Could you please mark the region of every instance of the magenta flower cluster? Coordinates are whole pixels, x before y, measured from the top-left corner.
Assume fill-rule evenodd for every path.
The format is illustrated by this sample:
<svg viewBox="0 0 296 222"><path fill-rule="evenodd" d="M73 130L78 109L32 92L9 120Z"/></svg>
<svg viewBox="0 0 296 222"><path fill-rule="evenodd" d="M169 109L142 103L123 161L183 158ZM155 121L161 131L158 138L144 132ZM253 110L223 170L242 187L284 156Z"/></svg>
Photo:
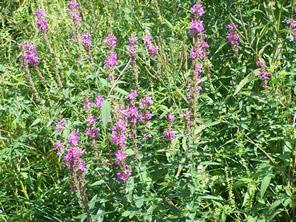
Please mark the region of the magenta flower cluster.
<svg viewBox="0 0 296 222"><path fill-rule="evenodd" d="M38 66L39 64L38 52L36 46L34 44L30 43L23 43L19 45L19 48L23 49L22 50L21 59L22 65L26 67L29 66Z"/></svg>
<svg viewBox="0 0 296 222"><path fill-rule="evenodd" d="M125 152L125 150L127 143L127 120L125 116L125 110L119 109L118 112L118 118L112 129L112 131L111 138L113 143L117 146L117 150L115 153L115 163L119 166L120 170L116 173L117 178L122 181L126 181L129 177L131 174L131 168L126 165L126 160L127 156Z"/></svg>
<svg viewBox="0 0 296 222"><path fill-rule="evenodd" d="M85 110L86 108L86 110L89 109L90 109L95 106L97 108L101 108L104 102L104 98L102 96L98 95L93 101L90 100L86 97L85 97L83 106Z"/></svg>
<svg viewBox="0 0 296 222"><path fill-rule="evenodd" d="M40 32L44 32L44 33L48 31L48 23L47 23L45 11L42 9L37 9L35 13L36 19L37 17L36 24L37 28Z"/></svg>
<svg viewBox="0 0 296 222"><path fill-rule="evenodd" d="M167 118L167 120L169 123L168 127L163 133L163 135L164 139L171 142L172 140L176 138L176 133L173 131L172 126L172 125L176 118L175 115L171 114L168 114L166 118Z"/></svg>
<svg viewBox="0 0 296 222"><path fill-rule="evenodd" d="M64 159L65 164L69 169L73 170L77 170L81 172L81 173L85 173L86 168L85 166L85 162L82 158L84 151L80 148L78 147L78 143L80 140L79 134L78 130L72 131L68 139L69 146L63 159Z"/></svg>
<svg viewBox="0 0 296 222"><path fill-rule="evenodd" d="M116 54L115 48L117 43L117 39L113 34L109 34L104 40L104 43L107 48L109 48L109 53L108 51L107 56L104 62L105 68L108 69L115 67L118 65L117 52Z"/></svg>
<svg viewBox="0 0 296 222"><path fill-rule="evenodd" d="M200 59L207 58L208 54L206 50L209 46L207 42L205 40L207 36L204 32L205 31L203 22L201 18L205 13L203 6L200 1L191 8L191 10L193 18L191 22L190 21L190 26L189 30L191 35L193 35L196 40L196 45L191 48L190 53L190 58L194 60L198 58Z"/></svg>
<svg viewBox="0 0 296 222"><path fill-rule="evenodd" d="M79 10L79 5L77 1L75 0L70 0L68 3L69 15L76 27L80 26L81 18Z"/></svg>
<svg viewBox="0 0 296 222"><path fill-rule="evenodd" d="M86 119L87 127L85 130L85 132L86 136L90 139L95 139L97 137L99 129L98 131L98 127L97 129L95 125L96 125L96 119L94 115L90 113L89 113Z"/></svg>
<svg viewBox="0 0 296 222"><path fill-rule="evenodd" d="M158 47L154 44L151 41L151 36L150 34L146 34L143 39L144 41L144 43L148 52L148 53L151 57L155 57L157 55L158 51Z"/></svg>
<svg viewBox="0 0 296 222"><path fill-rule="evenodd" d="M81 35L81 42L83 46L86 50L90 50L92 46L92 42L90 34L87 32L83 32Z"/></svg>
<svg viewBox="0 0 296 222"><path fill-rule="evenodd" d="M231 46L233 47L234 51L237 51L238 46L239 42L239 34L237 32L237 28L236 24L232 23L228 24L228 30L227 39Z"/></svg>
<svg viewBox="0 0 296 222"><path fill-rule="evenodd" d="M65 119L63 119L61 120L56 123L55 122L56 129L55 129L57 133L63 132L64 131L65 123Z"/></svg>
<svg viewBox="0 0 296 222"><path fill-rule="evenodd" d="M259 58L256 63L260 70L258 77L261 78L262 81L261 86L264 88L266 88L268 84L269 78L270 80L271 75L267 70L264 60L261 58Z"/></svg>
<svg viewBox="0 0 296 222"><path fill-rule="evenodd" d="M149 110L152 105L153 105L153 101L151 96L148 96L140 100L141 108L143 109L142 113L139 114L139 121L145 124L147 122L151 120L152 118L152 114L150 110Z"/></svg>
<svg viewBox="0 0 296 222"><path fill-rule="evenodd" d="M133 35L129 37L129 41L128 50L130 57L133 60L131 61L135 61L137 56L137 50L136 46L138 39L136 36Z"/></svg>
<svg viewBox="0 0 296 222"><path fill-rule="evenodd" d="M202 20L200 19L205 13L203 6L201 3L202 2L197 2L196 4L192 6L191 11L193 18L190 23L190 32L192 35L196 35L201 33L204 32L204 25Z"/></svg>

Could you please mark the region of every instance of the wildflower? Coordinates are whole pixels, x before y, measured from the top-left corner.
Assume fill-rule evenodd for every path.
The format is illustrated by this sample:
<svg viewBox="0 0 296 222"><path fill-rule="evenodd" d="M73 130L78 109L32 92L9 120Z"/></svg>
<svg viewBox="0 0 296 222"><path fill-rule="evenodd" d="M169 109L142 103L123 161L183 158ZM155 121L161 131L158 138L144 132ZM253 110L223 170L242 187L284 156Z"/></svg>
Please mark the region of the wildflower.
<svg viewBox="0 0 296 222"><path fill-rule="evenodd" d="M104 102L104 98L102 96L98 96L94 99L94 103L97 108L101 108Z"/></svg>
<svg viewBox="0 0 296 222"><path fill-rule="evenodd" d="M53 146L53 150L57 152L57 155L61 156L62 155L62 151L64 148L64 144L59 140L57 140Z"/></svg>
<svg viewBox="0 0 296 222"><path fill-rule="evenodd" d="M171 114L168 114L167 117L166 117L169 122L171 122L175 121L176 118L175 115Z"/></svg>
<svg viewBox="0 0 296 222"><path fill-rule="evenodd" d="M85 162L81 158L84 153L84 151L80 148L76 146L71 146L71 147L67 149L67 152L63 159L64 159L65 163L65 164L69 169L80 170L83 174L85 171Z"/></svg>
<svg viewBox="0 0 296 222"><path fill-rule="evenodd" d="M87 117L86 121L88 125L95 125L96 123L96 119L90 112Z"/></svg>
<svg viewBox="0 0 296 222"><path fill-rule="evenodd" d="M190 23L190 33L193 35L201 33L204 31L203 21L199 20L192 20Z"/></svg>
<svg viewBox="0 0 296 222"><path fill-rule="evenodd" d="M126 142L127 138L126 133L126 121L122 119L118 119L116 123L114 125L112 129L112 131L111 138L113 143L117 145L120 149L122 149L126 147Z"/></svg>
<svg viewBox="0 0 296 222"><path fill-rule="evenodd" d="M45 32L43 33L47 32L48 28L48 24L47 23L45 11L42 9L37 9L35 13L36 18L37 17L36 23L37 29L41 32Z"/></svg>
<svg viewBox="0 0 296 222"><path fill-rule="evenodd" d="M80 141L79 133L78 130L73 131L71 132L69 137L68 138L68 143L72 146L78 146L78 142Z"/></svg>
<svg viewBox="0 0 296 222"><path fill-rule="evenodd" d="M94 127L95 128L86 128L85 131L85 135L90 139L95 139L97 137L98 133L98 128Z"/></svg>
<svg viewBox="0 0 296 222"><path fill-rule="evenodd" d="M114 67L118 65L117 54L115 51L111 51L111 53L110 51L104 62L105 68L108 68L106 69Z"/></svg>
<svg viewBox="0 0 296 222"><path fill-rule="evenodd" d="M136 59L137 55L136 44L138 40L138 38L137 37L132 35L132 36L129 37L129 43L128 48L129 54L132 60L134 61Z"/></svg>
<svg viewBox="0 0 296 222"><path fill-rule="evenodd" d="M259 58L256 62L256 63L260 70L258 77L262 79L261 87L266 88L269 80L271 76L272 75L268 72L266 67L265 64L264 60L261 58Z"/></svg>
<svg viewBox="0 0 296 222"><path fill-rule="evenodd" d="M228 41L235 51L237 50L239 41L239 36L236 30L237 28L237 27L234 23L230 23L229 25L228 23L228 29L229 31L227 35L227 39Z"/></svg>
<svg viewBox="0 0 296 222"><path fill-rule="evenodd" d="M87 32L83 32L81 36L81 41L83 46L86 50L90 50L91 46L92 48L92 43L90 34Z"/></svg>
<svg viewBox="0 0 296 222"><path fill-rule="evenodd" d="M198 74L202 72L203 68L202 64L198 62L195 64L195 70ZM201 78L200 75L199 78Z"/></svg>
<svg viewBox="0 0 296 222"><path fill-rule="evenodd" d="M138 96L138 94L136 90L133 90L125 97L131 101L135 101L135 100Z"/></svg>
<svg viewBox="0 0 296 222"><path fill-rule="evenodd" d="M141 103L142 108L149 107L151 107L153 104L152 97L150 96L146 96L148 97L143 98L140 103Z"/></svg>
<svg viewBox="0 0 296 222"><path fill-rule="evenodd" d="M289 20L290 27L292 34L294 40L296 40L296 20L292 19Z"/></svg>
<svg viewBox="0 0 296 222"><path fill-rule="evenodd" d="M23 66L27 67L28 66L35 66L35 67L39 65L39 62L38 53L37 49L35 45L30 43L23 43L18 46L22 49L22 52L21 59Z"/></svg>
<svg viewBox="0 0 296 222"><path fill-rule="evenodd" d="M56 128L56 132L61 132L65 129L63 128L65 125L65 120L63 119L59 121L55 124Z"/></svg>
<svg viewBox="0 0 296 222"><path fill-rule="evenodd" d="M123 172L118 172L117 175L118 179L124 182L131 176L131 172L132 172L130 168L126 168Z"/></svg>
<svg viewBox="0 0 296 222"><path fill-rule="evenodd" d="M80 25L81 19L79 9L79 5L77 1L75 0L70 0L68 3L69 15L76 27Z"/></svg>
<svg viewBox="0 0 296 222"><path fill-rule="evenodd" d="M194 15L196 15L200 17L202 17L205 13L203 6L199 1L198 3L194 4L191 9L191 13Z"/></svg>
<svg viewBox="0 0 296 222"><path fill-rule="evenodd" d="M155 57L157 55L158 51L158 47L156 45L152 44L151 39L151 35L147 34L146 34L143 39L144 41L144 43L148 51L148 53L151 57Z"/></svg>
<svg viewBox="0 0 296 222"><path fill-rule="evenodd" d="M92 108L93 103L86 98L85 97L84 105L84 109L88 109Z"/></svg>
<svg viewBox="0 0 296 222"><path fill-rule="evenodd" d="M116 159L116 163L119 163L126 160L127 156L123 150L124 149L120 149L116 151L115 154Z"/></svg>
<svg viewBox="0 0 296 222"><path fill-rule="evenodd" d="M166 140L171 141L176 138L176 133L170 129L166 129L163 134L163 136Z"/></svg>
<svg viewBox="0 0 296 222"><path fill-rule="evenodd" d="M104 42L105 46L111 49L114 49L116 47L117 41L116 35L115 37L113 34L109 34L104 40Z"/></svg>

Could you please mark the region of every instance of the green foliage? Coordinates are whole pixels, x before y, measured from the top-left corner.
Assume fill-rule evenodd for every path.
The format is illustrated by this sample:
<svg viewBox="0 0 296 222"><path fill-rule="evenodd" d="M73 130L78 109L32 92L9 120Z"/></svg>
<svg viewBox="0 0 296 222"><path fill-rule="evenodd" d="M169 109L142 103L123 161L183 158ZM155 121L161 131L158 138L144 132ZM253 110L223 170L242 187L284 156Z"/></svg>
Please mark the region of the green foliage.
<svg viewBox="0 0 296 222"><path fill-rule="evenodd" d="M89 209L92 221L246 221L293 221L296 217L296 138L295 123L293 124L293 112L296 108L295 57L295 43L292 39L287 20L295 16L295 4L287 0L271 1L238 0L234 1L203 1L206 13L203 19L209 43L209 60L211 64L211 78L203 77L203 89L200 96L198 112L199 123L194 132L199 135L197 144L185 135L183 121L179 114L188 107L186 83L192 68L188 56L192 43L188 30L192 1L176 0L150 0L80 1L83 17L82 30L88 30L92 36L94 64L90 62L87 53L72 37L72 23L69 17L65 1L57 0L12 1L5 0L0 3L0 198L0 221L90 221L89 215L84 212L79 197L70 188L70 176L61 159L52 149L54 138L54 125L62 116L68 120L70 129L77 128L83 130L86 112L83 108L84 97L93 98L99 94L107 98L101 110L95 114L102 117L98 145L102 164L94 154L91 145L84 136L82 142L87 165L86 182ZM139 128L137 141L140 157L138 161L130 142L126 150L129 164L132 168L132 175L125 184L116 179L114 167L107 164L115 151L108 136L114 123L115 101L122 104L127 94L136 85L126 47L128 38L132 33L142 38L147 31L151 33L160 50L156 60L150 59L141 40L138 48L139 98L149 95L153 97L153 119L146 128ZM32 97L32 92L24 77L24 70L20 65L18 44L28 40L37 45L40 59L40 69L50 84L47 89L41 85L37 75L32 76L42 100L39 104ZM103 63L106 53L102 39L112 31L118 38L119 67L116 71L121 77L113 86L107 80ZM35 27L34 11L39 7L45 8L47 14L50 40L56 54L61 60L60 71L65 87L60 89L54 80L56 62L41 35ZM227 25L232 21L239 25L240 43L238 57L234 56L226 38ZM263 57L272 76L267 89L261 89L256 62L257 57ZM170 144L163 139L162 134L167 124L165 117L170 112L177 116L174 127L178 137ZM142 138L146 130L153 136L150 140Z"/></svg>

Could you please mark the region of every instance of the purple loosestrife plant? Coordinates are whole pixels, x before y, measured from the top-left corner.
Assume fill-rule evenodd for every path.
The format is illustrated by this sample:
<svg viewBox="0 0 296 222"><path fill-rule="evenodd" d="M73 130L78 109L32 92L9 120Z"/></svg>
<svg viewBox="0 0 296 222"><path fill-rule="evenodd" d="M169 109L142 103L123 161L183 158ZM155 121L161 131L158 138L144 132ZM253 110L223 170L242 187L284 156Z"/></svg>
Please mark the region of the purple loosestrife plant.
<svg viewBox="0 0 296 222"><path fill-rule="evenodd" d="M271 75L267 70L265 63L265 61L261 58L259 58L256 63L260 70L259 73L258 77L262 80L261 85L263 88L267 88L269 79L270 79Z"/></svg>
<svg viewBox="0 0 296 222"><path fill-rule="evenodd" d="M136 90L132 90L127 96L126 98L129 100L129 105L125 108L124 112L131 129L131 138L135 154L136 154L136 158L139 159L139 153L137 145L137 122L139 113L138 108L136 105L136 99L138 96L138 94Z"/></svg>
<svg viewBox="0 0 296 222"><path fill-rule="evenodd" d="M33 93L33 95L37 101L41 101L40 95L39 94L35 86L31 73L29 68L33 66L34 67L38 66L39 65L39 61L38 54L36 46L30 43L25 42L25 43L20 44L19 47L22 50L20 59L21 63L21 65L24 69L25 73L24 76L31 89Z"/></svg>
<svg viewBox="0 0 296 222"><path fill-rule="evenodd" d="M118 64L118 60L116 50L115 52L115 48L117 44L117 38L113 34L109 34L104 40L104 45L108 48L107 57L105 58L104 65L105 69L107 69L107 78L113 85L116 75L115 77L115 73L113 70Z"/></svg>
<svg viewBox="0 0 296 222"><path fill-rule="evenodd" d="M127 119L125 115L125 111L124 108L119 108L118 110L117 108L118 118L112 129L112 133L111 137L112 141L116 146L117 147L117 151L115 153L115 162L119 167L120 170L116 173L117 178L122 181L124 182L128 179L131 174L131 168L126 165L126 161L127 155L125 154L125 150L127 143Z"/></svg>
<svg viewBox="0 0 296 222"><path fill-rule="evenodd" d="M158 51L158 47L151 42L151 36L150 34L146 34L143 39L147 50L150 57L154 57L157 56Z"/></svg>
<svg viewBox="0 0 296 222"><path fill-rule="evenodd" d="M35 13L36 19L36 26L38 31L43 34L43 37L48 48L52 56L53 55L55 57L56 63L56 73L55 80L59 86L60 87L62 88L63 86L60 74L59 73L58 67L61 63L58 57L55 56L55 54L54 50L51 45L48 35L48 24L46 18L46 14L44 9L37 9Z"/></svg>
<svg viewBox="0 0 296 222"><path fill-rule="evenodd" d="M188 92L187 97L189 104L191 113L186 115L192 116L193 120L193 124L187 124L187 126L197 127L198 120L197 113L197 109L199 97L199 94L202 89L200 85L201 81L201 74L204 70L205 66L207 69L206 73L208 78L210 78L209 74L208 55L207 49L209 46L206 40L207 35L203 32L205 31L204 24L201 18L205 13L205 11L201 2L202 1L198 1L191 9L192 19L190 23L189 32L192 35L194 44L190 51L190 57L192 61L193 66L190 78L188 82L187 89Z"/></svg>
<svg viewBox="0 0 296 222"><path fill-rule="evenodd" d="M91 37L89 33L90 32L83 32L81 35L81 42L84 48L87 53L88 56L91 63L93 64L93 58L91 50L92 46L92 42Z"/></svg>
<svg viewBox="0 0 296 222"><path fill-rule="evenodd" d="M77 1L75 0L70 0L68 3L69 15L73 22L75 27L78 28L80 26L81 18L79 10L79 5Z"/></svg>
<svg viewBox="0 0 296 222"><path fill-rule="evenodd" d="M87 32L83 32L81 35L81 41L83 46L87 51L91 49L92 45L92 42L90 34Z"/></svg>
<svg viewBox="0 0 296 222"><path fill-rule="evenodd" d="M142 111L139 115L138 119L140 120L138 121L144 125L144 132L143 137L146 139L151 138L151 134L147 132L149 132L147 123L152 120L152 114L150 110L151 106L153 105L153 101L151 96L144 97L146 98L141 99L140 104Z"/></svg>
<svg viewBox="0 0 296 222"><path fill-rule="evenodd" d="M163 136L165 140L169 141L171 143L176 137L176 133L173 131L172 127L173 123L175 120L176 119L175 115L172 114L168 114L166 118L169 123L168 128L163 132Z"/></svg>
<svg viewBox="0 0 296 222"><path fill-rule="evenodd" d="M42 9L37 9L35 13L36 19L37 17L36 24L38 31L45 33L48 31L48 23L47 23L45 11Z"/></svg>
<svg viewBox="0 0 296 222"><path fill-rule="evenodd" d="M58 133L60 133L64 131L65 123L65 119L63 119L61 120L56 123L55 124L55 128L56 126L55 131Z"/></svg>
<svg viewBox="0 0 296 222"><path fill-rule="evenodd" d="M80 26L81 20L80 12L79 9L79 5L77 1L75 0L70 0L68 3L69 17L70 15L71 20L72 20L74 25L73 30L73 35L75 40L78 41L79 41L79 37L78 30Z"/></svg>
<svg viewBox="0 0 296 222"><path fill-rule="evenodd" d="M102 96L98 95L94 100L94 102L93 102L97 108L101 108L102 107L104 102L104 98Z"/></svg>
<svg viewBox="0 0 296 222"><path fill-rule="evenodd" d="M80 139L78 130L72 130L74 131L70 131L69 137L67 139L68 144L67 149L65 149L65 145L60 141L58 139L54 145L53 149L56 150L58 155L61 156L64 154L63 159L65 165L69 170L70 177L71 181L71 186L73 191L78 192L82 203L83 208L88 215L89 215L88 199L87 197L85 185L85 178L86 166L85 162L82 158L84 152L79 146ZM62 125L64 126L64 122Z"/></svg>
<svg viewBox="0 0 296 222"><path fill-rule="evenodd" d="M34 44L26 42L19 45L19 46L22 50L21 59L22 65L26 67L32 66L34 67L39 65L38 51L37 50L36 46Z"/></svg>
<svg viewBox="0 0 296 222"><path fill-rule="evenodd" d="M232 48L235 54L236 56L238 52L239 36L239 35L237 31L237 27L236 24L232 23L231 23L227 25L228 29L228 33L226 37Z"/></svg>
<svg viewBox="0 0 296 222"><path fill-rule="evenodd" d="M137 45L138 37L131 35L129 38L129 45L127 46L129 54L131 61L131 66L133 70L134 80L135 78L135 88L137 89L139 88L138 73L138 68L136 63L137 55Z"/></svg>

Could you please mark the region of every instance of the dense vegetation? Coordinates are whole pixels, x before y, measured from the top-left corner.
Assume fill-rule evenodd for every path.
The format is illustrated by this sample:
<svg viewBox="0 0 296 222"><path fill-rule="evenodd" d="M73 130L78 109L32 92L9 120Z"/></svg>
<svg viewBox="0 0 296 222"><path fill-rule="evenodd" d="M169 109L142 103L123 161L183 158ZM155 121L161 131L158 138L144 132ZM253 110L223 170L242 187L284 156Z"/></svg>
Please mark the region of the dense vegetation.
<svg viewBox="0 0 296 222"><path fill-rule="evenodd" d="M295 5L293 0L238 0L234 1L216 0L191 1L187 0L116 0L112 1L14 0L1 0L0 5L0 168L0 221L61 221L232 221L265 222L272 221L289 222L296 221L296 106L295 57L296 36Z"/></svg>

